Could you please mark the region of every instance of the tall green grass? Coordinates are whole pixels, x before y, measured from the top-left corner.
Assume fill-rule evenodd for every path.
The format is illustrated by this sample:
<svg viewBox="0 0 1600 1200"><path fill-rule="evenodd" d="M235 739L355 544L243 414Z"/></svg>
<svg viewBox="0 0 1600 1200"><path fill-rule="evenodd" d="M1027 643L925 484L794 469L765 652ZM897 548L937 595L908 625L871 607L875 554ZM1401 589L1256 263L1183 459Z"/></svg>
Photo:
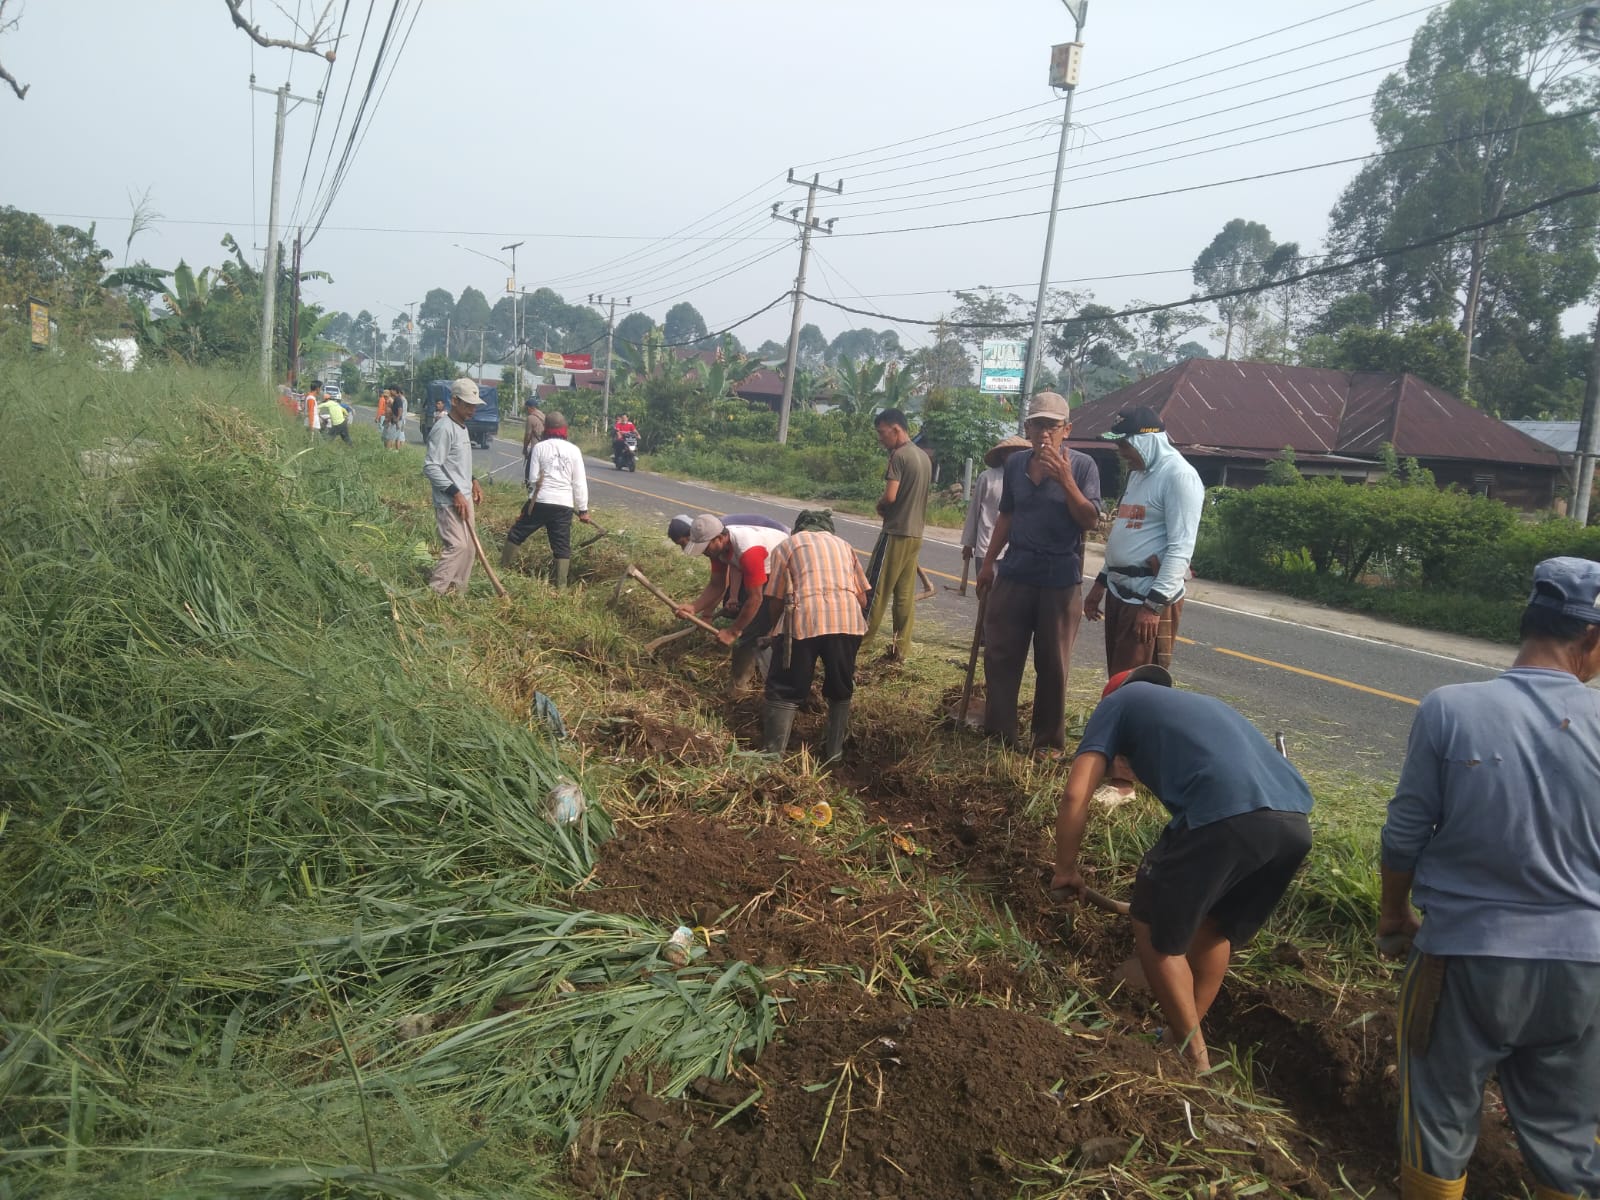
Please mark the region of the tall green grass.
<svg viewBox="0 0 1600 1200"><path fill-rule="evenodd" d="M596 805L572 828L549 823L544 794L573 769L541 731L488 703L409 560L410 541L368 480L394 466L372 449L308 441L232 376L166 369L125 376L43 357L0 363L0 1196L407 1196L560 1193L543 1153L569 1139L621 1070L645 1066L669 1090L724 1067L772 1034L771 1001L750 969L668 971L656 953L666 931L644 922L583 912L575 898L611 825Z"/></svg>

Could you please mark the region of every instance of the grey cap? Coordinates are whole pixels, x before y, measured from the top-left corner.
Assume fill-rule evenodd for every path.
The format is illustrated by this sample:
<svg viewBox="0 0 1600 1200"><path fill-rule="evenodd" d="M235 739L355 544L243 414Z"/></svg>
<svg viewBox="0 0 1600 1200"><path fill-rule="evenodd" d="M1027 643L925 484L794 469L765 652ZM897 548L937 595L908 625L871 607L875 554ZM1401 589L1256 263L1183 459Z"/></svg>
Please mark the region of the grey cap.
<svg viewBox="0 0 1600 1200"><path fill-rule="evenodd" d="M684 547L684 553L693 556L701 555L709 544L725 531L725 525L716 515L703 513L694 518L690 525L689 540Z"/></svg>
<svg viewBox="0 0 1600 1200"><path fill-rule="evenodd" d="M1030 398L1025 419L1030 420L1037 418L1049 418L1065 423L1071 420L1070 407L1066 399L1059 394L1051 391L1042 391L1035 394Z"/></svg>
<svg viewBox="0 0 1600 1200"><path fill-rule="evenodd" d="M1536 566L1534 573L1534 587L1528 601L1528 606L1554 609L1564 615L1592 624L1600 624L1600 562L1577 557L1554 557L1543 561Z"/></svg>
<svg viewBox="0 0 1600 1200"><path fill-rule="evenodd" d="M452 401L459 401L474 407L478 406L484 403L480 395L477 383L469 378L463 377L457 379L452 383L450 395Z"/></svg>

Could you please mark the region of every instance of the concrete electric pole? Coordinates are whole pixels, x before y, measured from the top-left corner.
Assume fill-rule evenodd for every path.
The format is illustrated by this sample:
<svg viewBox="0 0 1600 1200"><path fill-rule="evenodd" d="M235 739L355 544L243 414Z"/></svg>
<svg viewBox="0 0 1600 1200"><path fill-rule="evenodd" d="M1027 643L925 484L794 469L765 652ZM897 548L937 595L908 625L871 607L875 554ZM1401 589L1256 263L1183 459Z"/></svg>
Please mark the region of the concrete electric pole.
<svg viewBox="0 0 1600 1200"><path fill-rule="evenodd" d="M607 320L607 343L605 376L603 382L602 416L601 429L602 435L609 427L609 402L611 390L616 299L615 295L608 297L598 294L590 294L589 303L596 305L609 305ZM624 307L631 307L631 296L624 299Z"/></svg>
<svg viewBox="0 0 1600 1200"><path fill-rule="evenodd" d="M519 296L516 275L516 251L525 242L519 241L500 248L511 252L511 274L506 289L513 299L512 322L512 365L514 372L514 406L517 413L521 413L520 392L520 384L521 368L520 364L521 348L518 339L518 324L517 319Z"/></svg>
<svg viewBox="0 0 1600 1200"><path fill-rule="evenodd" d="M771 218L800 227L801 255L794 289L790 336L787 349L777 440L779 444L786 444L790 419L807 266L811 233L819 231L831 234L835 218L822 222L814 215L816 196L819 189L839 196L843 191L843 179L833 186L822 185L815 173L811 181L797 180L791 168L788 174L788 183L809 189L804 220L797 219L798 207L788 216L779 215L779 203L774 203Z"/></svg>
<svg viewBox="0 0 1600 1200"><path fill-rule="evenodd" d="M288 102L321 104L321 92L314 99L291 95L287 82L276 90L258 87L252 74L249 87L253 91L276 96L276 116L269 210L268 236L265 250L262 281L263 303L261 326L261 348L260 381L264 388L272 386L272 353L278 260L278 221L285 118L290 110Z"/></svg>
<svg viewBox="0 0 1600 1200"><path fill-rule="evenodd" d="M1041 350L1042 330L1065 157L1068 148L1074 95L1078 82L1082 50L1081 34L1086 19L1088 0L1062 0L1074 22L1074 41L1053 47L1050 74L1050 85L1066 92L1049 215L1032 331L1027 350L1022 391L1018 399L1018 429L1023 427L1028 397L1034 392Z"/></svg>
<svg viewBox="0 0 1600 1200"><path fill-rule="evenodd" d="M1600 453L1600 315L1597 315L1574 462L1574 492L1570 516L1582 526L1588 524L1596 461ZM1600 4L1590 2L1553 15L1554 22L1576 19L1580 22L1575 40L1579 49L1592 57L1600 50Z"/></svg>

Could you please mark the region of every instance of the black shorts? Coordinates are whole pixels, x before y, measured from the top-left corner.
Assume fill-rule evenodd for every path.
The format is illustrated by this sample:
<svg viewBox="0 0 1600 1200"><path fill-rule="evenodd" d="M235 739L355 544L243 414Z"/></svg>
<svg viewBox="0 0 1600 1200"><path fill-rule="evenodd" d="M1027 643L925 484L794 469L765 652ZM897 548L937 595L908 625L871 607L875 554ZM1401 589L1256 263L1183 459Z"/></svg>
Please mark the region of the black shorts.
<svg viewBox="0 0 1600 1200"><path fill-rule="evenodd" d="M1311 848L1311 831L1305 814L1261 809L1191 829L1169 827L1141 861L1130 902L1130 916L1149 925L1154 948L1166 956L1186 953L1203 919L1209 916L1234 948L1244 945L1256 934L1278 903Z"/></svg>

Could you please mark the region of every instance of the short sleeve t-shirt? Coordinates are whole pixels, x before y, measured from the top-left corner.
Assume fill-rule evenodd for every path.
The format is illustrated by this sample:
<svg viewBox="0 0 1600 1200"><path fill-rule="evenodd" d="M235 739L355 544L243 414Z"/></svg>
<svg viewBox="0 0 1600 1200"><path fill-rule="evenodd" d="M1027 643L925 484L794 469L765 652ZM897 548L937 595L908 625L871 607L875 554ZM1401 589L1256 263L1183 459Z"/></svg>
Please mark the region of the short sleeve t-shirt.
<svg viewBox="0 0 1600 1200"><path fill-rule="evenodd" d="M1012 516L1007 552L997 567L999 575L1014 582L1047 588L1068 588L1081 583L1084 533L1067 508L1065 489L1057 479L1048 476L1036 485L1026 472L1034 452L1030 450L1012 454L1006 463L998 512ZM1098 506L1101 497L1098 467L1088 455L1069 449L1068 454L1074 480L1085 498Z"/></svg>
<svg viewBox="0 0 1600 1200"><path fill-rule="evenodd" d="M1173 815L1170 827L1192 829L1256 810L1309 813L1314 802L1306 781L1254 725L1224 702L1206 695L1140 682L1126 684L1100 702L1090 719L1076 752L1097 752L1109 758L1125 755L1138 777Z"/></svg>
<svg viewBox="0 0 1600 1200"><path fill-rule="evenodd" d="M926 453L913 443L909 442L890 453L885 481L898 481L899 485L894 502L887 506L882 528L885 533L896 536L921 537L924 530L924 520L931 475L931 461Z"/></svg>
<svg viewBox="0 0 1600 1200"><path fill-rule="evenodd" d="M784 530L753 526L726 526L730 541L729 563L740 575L747 590L764 589L769 577L768 562L770 552L790 535Z"/></svg>

